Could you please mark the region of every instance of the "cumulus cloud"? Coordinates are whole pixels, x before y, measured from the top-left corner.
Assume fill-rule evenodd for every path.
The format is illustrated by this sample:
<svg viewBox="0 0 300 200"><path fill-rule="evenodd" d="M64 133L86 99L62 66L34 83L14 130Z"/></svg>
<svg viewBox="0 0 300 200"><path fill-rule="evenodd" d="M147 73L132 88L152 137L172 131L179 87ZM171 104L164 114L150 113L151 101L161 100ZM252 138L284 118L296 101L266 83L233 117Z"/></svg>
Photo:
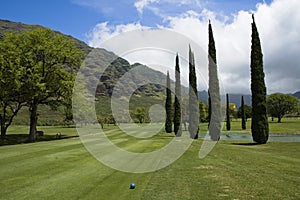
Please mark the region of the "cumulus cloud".
<svg viewBox="0 0 300 200"><path fill-rule="evenodd" d="M116 36L122 33L129 32L129 31L138 30L147 29L150 27L142 26L139 22L135 23L122 24L114 26L108 24L108 22L104 22L96 25L91 32L89 32L86 36L88 39L88 44L93 47L101 47L101 44L107 40Z"/></svg>
<svg viewBox="0 0 300 200"><path fill-rule="evenodd" d="M300 56L298 55L300 51L300 12L300 1L296 0L275 0L270 4L261 3L257 5L255 10L243 11L242 10L229 16L220 16L220 14L204 8L200 12L191 9L177 15L169 16L164 15L162 24L158 24L156 28L162 28L177 32L190 38L202 47L205 52L207 52L208 40L208 19L211 19L216 44L219 75L227 92L234 93L250 93L250 59L251 37L251 14L254 13L261 40L264 57L264 63L268 93L281 92L294 92L300 90ZM99 47L104 40L121 33L132 30L148 28L143 26L140 22L114 26L110 26L108 22L97 24L89 36L89 44L95 47ZM141 14L145 8L151 4L160 0L140 0L135 3L136 8ZM146 61L143 63L148 65L146 55L139 54L140 58L135 57L139 61ZM167 57L165 62L169 62L172 66L174 61ZM185 5L193 1L191 0L181 0ZM132 62L135 61L133 55L128 59ZM229 24L228 18L231 19ZM188 51L186 46L185 51Z"/></svg>
<svg viewBox="0 0 300 200"><path fill-rule="evenodd" d="M139 13L142 14L143 14L143 12L144 8L148 6L152 3L156 3L160 1L158 0L139 0L135 2L134 5Z"/></svg>

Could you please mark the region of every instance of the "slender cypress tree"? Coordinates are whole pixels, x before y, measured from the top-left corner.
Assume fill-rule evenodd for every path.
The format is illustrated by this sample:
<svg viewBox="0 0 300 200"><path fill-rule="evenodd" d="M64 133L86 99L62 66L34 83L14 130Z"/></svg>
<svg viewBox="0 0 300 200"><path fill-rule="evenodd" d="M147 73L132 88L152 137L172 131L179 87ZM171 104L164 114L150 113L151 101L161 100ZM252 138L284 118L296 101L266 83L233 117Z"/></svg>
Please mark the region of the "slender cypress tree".
<svg viewBox="0 0 300 200"><path fill-rule="evenodd" d="M191 48L189 45L189 125L188 129L189 129L190 136L192 139L196 139L198 138L199 126L199 114L198 97L197 92L198 94L197 87L197 82L195 64L194 54L191 50Z"/></svg>
<svg viewBox="0 0 300 200"><path fill-rule="evenodd" d="M211 139L215 141L219 140L220 136L221 128L222 117L221 116L221 104L220 93L218 75L215 45L212 28L210 21L209 22L208 30L209 34L208 54L208 58L209 80L209 94L210 100L209 117L210 115L209 122L209 133L211 137Z"/></svg>
<svg viewBox="0 0 300 200"><path fill-rule="evenodd" d="M170 79L169 72L168 70L167 74L166 97L165 107L166 113L165 130L167 133L171 133L172 131L172 99L170 87Z"/></svg>
<svg viewBox="0 0 300 200"><path fill-rule="evenodd" d="M230 116L229 101L229 96L227 92L226 97L226 128L228 132L231 128L230 120Z"/></svg>
<svg viewBox="0 0 300 200"><path fill-rule="evenodd" d="M246 128L246 118L244 106L244 98L242 95L241 100L241 110L242 120L241 125L243 130L247 129Z"/></svg>
<svg viewBox="0 0 300 200"><path fill-rule="evenodd" d="M177 137L180 137L182 133L181 122L181 88L180 73L179 58L177 53L176 57L175 74L175 94L174 111L174 120L173 118L174 126L174 132Z"/></svg>
<svg viewBox="0 0 300 200"><path fill-rule="evenodd" d="M208 129L210 125L211 113L211 102L210 93L208 89Z"/></svg>
<svg viewBox="0 0 300 200"><path fill-rule="evenodd" d="M252 122L251 126L252 132L252 136L254 141L260 144L264 144L268 141L269 131L267 114L266 93L266 88L264 78L265 77L263 69L263 56L261 48L260 40L259 35L255 22L254 15L252 15L253 22L252 23L252 29L251 52L251 62L250 66L251 70L251 81L252 103Z"/></svg>

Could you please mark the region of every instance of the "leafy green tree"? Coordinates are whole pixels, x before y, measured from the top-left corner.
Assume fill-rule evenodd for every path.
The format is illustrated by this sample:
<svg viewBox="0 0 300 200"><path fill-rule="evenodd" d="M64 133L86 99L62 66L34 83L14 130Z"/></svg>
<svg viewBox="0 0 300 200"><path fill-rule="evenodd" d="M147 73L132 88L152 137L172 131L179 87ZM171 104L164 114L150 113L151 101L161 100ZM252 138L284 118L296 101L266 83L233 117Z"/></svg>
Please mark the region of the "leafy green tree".
<svg viewBox="0 0 300 200"><path fill-rule="evenodd" d="M76 69L78 69L83 59L83 52L76 47L73 41L68 38L49 29L41 28L36 28L31 30L15 34L16 41L13 43L18 46L18 55L14 58L20 60L20 64L19 66L21 73L21 79L23 80L22 91L25 91L25 95L26 103L29 108L30 118L29 142L34 142L36 138L37 115L38 105L43 104L54 106L62 102L65 96L71 95Z"/></svg>
<svg viewBox="0 0 300 200"><path fill-rule="evenodd" d="M194 54L192 51L190 45L189 47L189 124L188 128L190 135L191 138L194 139L198 139L199 125L199 109L198 100L197 93L198 95L197 86L197 82L195 64Z"/></svg>
<svg viewBox="0 0 300 200"><path fill-rule="evenodd" d="M260 40L255 21L253 14L252 17L253 20L252 25L252 29L251 52L251 62L250 66L251 70L251 81L252 103L252 122L251 126L252 132L252 136L254 141L260 144L265 144L268 140L269 134L269 130L267 114L266 91L265 81L264 80L265 76L263 68L263 56L261 48Z"/></svg>
<svg viewBox="0 0 300 200"><path fill-rule="evenodd" d="M208 58L209 80L209 132L211 139L215 141L219 140L220 136L222 119L221 118L221 102L219 84L217 65L216 54L215 43L212 28L210 21L209 22L208 30L209 34L208 54Z"/></svg>
<svg viewBox="0 0 300 200"><path fill-rule="evenodd" d="M64 122L65 125L69 125L73 124L73 119L72 106L70 105L65 105L64 108L64 113L65 117Z"/></svg>
<svg viewBox="0 0 300 200"><path fill-rule="evenodd" d="M298 98L291 95L285 94L281 94L277 93L275 94L271 94L267 99L268 113L273 117L277 117L278 119L278 123L280 123L285 114L296 112L297 110L298 100L299 102Z"/></svg>
<svg viewBox="0 0 300 200"><path fill-rule="evenodd" d="M177 53L175 61L175 93L174 112L174 117L173 121L174 125L174 132L177 137L180 137L182 133L182 129L181 124L182 120L181 111L181 88L180 73L179 58Z"/></svg>
<svg viewBox="0 0 300 200"><path fill-rule="evenodd" d="M244 98L242 95L241 100L241 114L242 120L241 125L243 130L247 129L246 128L246 120L245 107L244 102Z"/></svg>
<svg viewBox="0 0 300 200"><path fill-rule="evenodd" d="M170 79L169 72L167 72L167 78L166 95L166 100L165 104L166 116L165 126L165 130L167 133L171 133L172 131L172 98L170 86Z"/></svg>
<svg viewBox="0 0 300 200"><path fill-rule="evenodd" d="M0 43L0 89L1 87L0 94L0 115L1 135L1 139L5 139L6 135L7 129L11 124L14 118L25 103L23 96L22 98L23 91L21 90L23 83L20 75L21 73L20 64L20 60L17 55L19 54L18 44L18 40L13 33L7 33L4 38Z"/></svg>
<svg viewBox="0 0 300 200"><path fill-rule="evenodd" d="M252 117L252 107L244 104L245 119L246 123L248 121L246 120ZM238 118L242 118L242 107L240 106L237 112L237 116Z"/></svg>
<svg viewBox="0 0 300 200"><path fill-rule="evenodd" d="M300 116L300 106L297 106L297 108L296 115L299 116Z"/></svg>
<svg viewBox="0 0 300 200"><path fill-rule="evenodd" d="M227 92L226 97L226 128L228 132L231 128L230 119L230 111L229 100L229 96Z"/></svg>
<svg viewBox="0 0 300 200"><path fill-rule="evenodd" d="M200 100L198 100L199 108L200 116L199 121L202 122L207 122L207 105L205 104Z"/></svg>
<svg viewBox="0 0 300 200"><path fill-rule="evenodd" d="M147 115L147 111L145 107L137 107L133 112L132 111L133 117L137 119L139 123L144 123L146 121Z"/></svg>

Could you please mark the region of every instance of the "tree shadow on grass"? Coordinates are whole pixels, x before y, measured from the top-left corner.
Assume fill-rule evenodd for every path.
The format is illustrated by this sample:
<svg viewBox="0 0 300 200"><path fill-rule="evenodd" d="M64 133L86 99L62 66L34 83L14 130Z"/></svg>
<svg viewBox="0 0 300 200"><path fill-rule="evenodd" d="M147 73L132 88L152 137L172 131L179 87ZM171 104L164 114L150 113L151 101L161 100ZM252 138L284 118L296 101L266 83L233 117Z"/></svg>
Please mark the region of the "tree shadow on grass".
<svg viewBox="0 0 300 200"><path fill-rule="evenodd" d="M23 144L28 143L28 134L10 134L5 136L7 137L3 140L0 139L0 146L10 145ZM45 135L41 136L37 136L36 141L36 142L47 141L58 140L67 139L71 138L78 137L77 135L71 135L73 136L66 135L62 135L59 137L55 135Z"/></svg>
<svg viewBox="0 0 300 200"><path fill-rule="evenodd" d="M252 142L232 142L234 143L230 143L234 145L246 146L250 146L263 145L258 143Z"/></svg>

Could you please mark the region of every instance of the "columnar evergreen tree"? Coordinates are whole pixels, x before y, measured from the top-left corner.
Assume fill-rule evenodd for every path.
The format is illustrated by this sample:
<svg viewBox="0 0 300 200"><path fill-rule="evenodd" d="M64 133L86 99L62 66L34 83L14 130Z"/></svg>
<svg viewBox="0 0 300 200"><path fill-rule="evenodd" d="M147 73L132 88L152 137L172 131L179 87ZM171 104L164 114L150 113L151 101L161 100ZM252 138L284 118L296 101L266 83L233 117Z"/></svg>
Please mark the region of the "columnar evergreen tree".
<svg viewBox="0 0 300 200"><path fill-rule="evenodd" d="M209 113L209 133L211 137L211 139L215 141L219 140L220 136L221 126L222 117L221 116L221 104L220 93L218 75L215 45L212 28L210 21L209 20L208 32L209 30L209 35L208 54L208 58L209 80L209 99L210 97L209 106L210 104Z"/></svg>
<svg viewBox="0 0 300 200"><path fill-rule="evenodd" d="M247 129L246 128L246 118L244 104L244 98L242 95L241 100L241 114L242 120L241 125L243 130Z"/></svg>
<svg viewBox="0 0 300 200"><path fill-rule="evenodd" d="M199 110L197 93L197 82L195 66L194 54L191 50L191 48L189 45L189 125L188 129L190 134L190 136L192 139L196 139L198 138L199 126Z"/></svg>
<svg viewBox="0 0 300 200"><path fill-rule="evenodd" d="M165 105L166 115L165 126L165 130L167 133L171 133L172 131L172 99L170 87L171 87L170 84L170 79L169 72L167 72L166 95L166 100Z"/></svg>
<svg viewBox="0 0 300 200"><path fill-rule="evenodd" d="M175 94L174 111L174 120L173 118L174 126L174 131L176 136L179 137L180 137L182 133L181 122L181 88L180 73L179 58L177 53L176 57L175 72Z"/></svg>
<svg viewBox="0 0 300 200"><path fill-rule="evenodd" d="M254 15L252 15L253 22L252 23L251 58L251 62L250 66L251 70L251 81L252 103L252 122L251 126L252 132L252 136L254 141L260 144L264 144L268 141L269 131L267 113L266 92L266 88L264 78L265 77L263 69L263 56L261 48L260 40L259 35L255 22Z"/></svg>
<svg viewBox="0 0 300 200"><path fill-rule="evenodd" d="M210 125L211 113L211 102L210 93L208 89L208 118L207 116L208 120L208 129Z"/></svg>
<svg viewBox="0 0 300 200"><path fill-rule="evenodd" d="M231 128L230 119L230 115L229 100L229 96L227 92L226 97L226 128L228 132Z"/></svg>

